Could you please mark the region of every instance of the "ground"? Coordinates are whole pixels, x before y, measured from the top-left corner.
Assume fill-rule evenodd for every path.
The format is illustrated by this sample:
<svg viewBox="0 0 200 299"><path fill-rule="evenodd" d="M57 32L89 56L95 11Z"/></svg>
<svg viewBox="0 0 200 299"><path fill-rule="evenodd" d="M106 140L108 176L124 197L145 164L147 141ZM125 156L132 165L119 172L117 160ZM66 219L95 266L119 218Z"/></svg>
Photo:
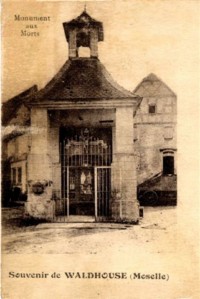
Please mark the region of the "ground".
<svg viewBox="0 0 200 299"><path fill-rule="evenodd" d="M3 277L3 299L23 298L40 299L40 298L65 299L71 298L76 299L99 299L103 298L114 299L118 298L135 299L178 299L182 298L199 299L199 289L197 281L198 269L198 250L185 235L185 227L180 231L180 224L177 220L178 207L144 207L144 218L140 220L139 225L100 223L33 223L28 225L26 221L22 220L23 207L18 208L2 208L2 247L3 257L2 261ZM95 272L101 273L108 272L123 272L127 273L128 280L90 279L67 279L64 272L78 272L82 273ZM13 278L9 276L10 271L14 273L40 273L44 271L49 274L49 279L34 279ZM131 273L139 273L146 275L164 274L168 278L164 280L150 279L131 279ZM51 278L54 272L60 275L60 279Z"/></svg>
<svg viewBox="0 0 200 299"><path fill-rule="evenodd" d="M78 253L87 254L98 254L110 251L123 251L129 248L142 248L152 253L168 253L173 250L176 243L176 207L154 207L156 208L145 207L144 212L144 218L140 220L139 225L100 223L34 223L30 224L23 220L23 207L16 208L2 208L2 252L10 254L15 253L28 253L74 254ZM173 243L173 247L168 245Z"/></svg>

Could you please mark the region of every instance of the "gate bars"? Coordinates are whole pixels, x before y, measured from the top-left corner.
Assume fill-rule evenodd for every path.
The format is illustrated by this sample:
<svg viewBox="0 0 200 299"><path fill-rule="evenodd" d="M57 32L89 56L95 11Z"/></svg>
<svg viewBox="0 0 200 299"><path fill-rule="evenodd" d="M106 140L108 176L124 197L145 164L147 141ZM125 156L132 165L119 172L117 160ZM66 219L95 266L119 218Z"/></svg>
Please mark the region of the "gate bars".
<svg viewBox="0 0 200 299"><path fill-rule="evenodd" d="M112 153L111 146L106 144L103 140L96 139L88 140L79 140L75 139L71 140L67 139L64 139L61 145L61 172L62 186L61 191L57 190L53 190L53 198L55 202L54 220L63 222L68 221L69 215L70 217L69 206L70 202L69 193L70 167L94 167L94 190L95 218L98 219L109 216L109 202L111 190L111 171Z"/></svg>
<svg viewBox="0 0 200 299"><path fill-rule="evenodd" d="M111 188L111 166L98 166L96 167L95 168L95 218L101 218L108 217L110 214L109 203Z"/></svg>

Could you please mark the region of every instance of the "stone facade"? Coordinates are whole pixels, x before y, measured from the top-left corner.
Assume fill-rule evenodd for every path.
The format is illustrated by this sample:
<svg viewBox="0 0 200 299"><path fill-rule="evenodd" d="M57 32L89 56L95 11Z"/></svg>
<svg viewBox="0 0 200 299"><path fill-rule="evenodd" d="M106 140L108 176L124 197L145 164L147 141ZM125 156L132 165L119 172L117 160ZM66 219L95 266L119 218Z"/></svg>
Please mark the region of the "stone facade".
<svg viewBox="0 0 200 299"><path fill-rule="evenodd" d="M61 126L68 127L70 126L96 128L111 128L112 134L113 161L111 167L112 178L110 208L111 212L110 218L116 221L126 221L137 222L139 218L139 213L138 204L136 196L136 186L135 163L133 147L133 115L134 111L133 107L120 107L113 109L96 109L89 111L85 109L65 111L48 111L42 108L34 108L31 112L32 118L31 135L31 147L28 159L28 201L26 205L26 209L27 213L34 217L49 219L53 219L53 212L54 210L52 198L52 193L57 194L61 194L62 182L62 172L60 144L60 130ZM33 187L44 180L48 186L42 195L34 194ZM109 119L110 124L105 121ZM122 136L122 131L126 132Z"/></svg>
<svg viewBox="0 0 200 299"><path fill-rule="evenodd" d="M136 195L136 183L135 162L133 142L133 138L134 134L133 129L133 109L128 108L124 107L116 110L115 119L115 126L114 131L115 137L115 145L113 153L112 181L112 194L113 198L112 203L112 213L114 217L119 218L130 219L136 221L139 217L139 212L137 200Z"/></svg>

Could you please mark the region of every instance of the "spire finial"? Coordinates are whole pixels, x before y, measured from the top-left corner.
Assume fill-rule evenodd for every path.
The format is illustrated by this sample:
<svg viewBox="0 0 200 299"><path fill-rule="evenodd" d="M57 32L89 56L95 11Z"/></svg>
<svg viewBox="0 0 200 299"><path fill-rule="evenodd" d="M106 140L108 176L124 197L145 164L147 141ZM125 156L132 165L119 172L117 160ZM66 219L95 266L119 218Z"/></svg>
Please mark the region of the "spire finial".
<svg viewBox="0 0 200 299"><path fill-rule="evenodd" d="M86 12L87 7L86 2L85 0L84 8L84 12Z"/></svg>

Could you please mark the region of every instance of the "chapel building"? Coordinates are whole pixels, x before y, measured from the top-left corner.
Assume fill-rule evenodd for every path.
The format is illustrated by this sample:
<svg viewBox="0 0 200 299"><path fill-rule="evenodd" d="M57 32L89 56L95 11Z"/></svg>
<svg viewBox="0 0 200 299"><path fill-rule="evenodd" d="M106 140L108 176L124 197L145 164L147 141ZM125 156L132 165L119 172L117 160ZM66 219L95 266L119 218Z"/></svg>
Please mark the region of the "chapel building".
<svg viewBox="0 0 200 299"><path fill-rule="evenodd" d="M39 91L35 85L4 103L2 110L3 114L2 122L3 126L2 159L2 192L3 205L18 198L25 200L25 216L57 222L75 219L92 219L98 221L113 221L137 223L140 217L140 205L150 205L155 203L155 193L157 203L169 204L173 201L166 199L169 195L176 200L176 95L163 81L153 74L148 75L132 92L124 89L114 81L98 57L98 44L104 40L103 24L91 17L85 10L81 15L69 22L63 24L65 34L68 45L68 59L60 70L44 88ZM81 57L81 48L87 48L89 53L88 57Z"/></svg>
<svg viewBox="0 0 200 299"><path fill-rule="evenodd" d="M69 22L63 24L68 47L69 58L56 76L41 90L37 91L34 87L12 100L10 105L20 103L18 109L13 111L15 115L11 122L19 132L8 134L6 147L11 169L11 180L22 185L22 190L27 190L26 214L32 217L58 221L59 217L82 216L92 216L97 220L112 219L116 221L126 221L137 223L139 218L139 206L136 193L136 169L134 149L134 115L141 102L142 98L126 90L117 84L112 78L98 58L98 43L104 40L103 24L90 17L85 10L81 15ZM89 57L79 57L80 47L88 47L90 52Z"/></svg>

